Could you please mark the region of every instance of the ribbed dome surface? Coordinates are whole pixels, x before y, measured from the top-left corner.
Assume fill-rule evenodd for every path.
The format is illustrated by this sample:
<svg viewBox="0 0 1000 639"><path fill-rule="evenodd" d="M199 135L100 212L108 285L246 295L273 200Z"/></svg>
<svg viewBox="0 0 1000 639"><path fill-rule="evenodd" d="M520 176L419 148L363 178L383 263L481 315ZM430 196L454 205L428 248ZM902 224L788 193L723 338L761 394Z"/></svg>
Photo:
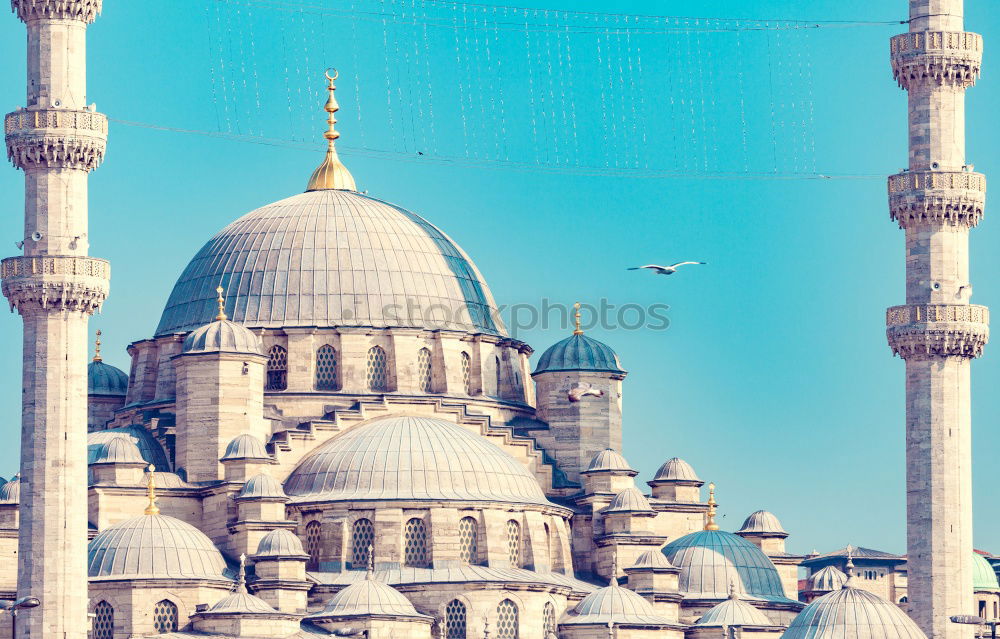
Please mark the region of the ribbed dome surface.
<svg viewBox="0 0 1000 639"><path fill-rule="evenodd" d="M123 371L102 361L90 361L87 368L88 380L88 394L116 396L125 396L127 392L128 380L128 375Z"/></svg>
<svg viewBox="0 0 1000 639"><path fill-rule="evenodd" d="M144 464L145 462L139 449L126 434L118 434L98 445L97 450L91 463L99 464L100 463L112 464L117 463L127 463Z"/></svg>
<svg viewBox="0 0 1000 639"><path fill-rule="evenodd" d="M288 530L284 529L276 529L268 533L262 537L258 545L255 557L306 556L305 552L300 539L295 534Z"/></svg>
<svg viewBox="0 0 1000 639"><path fill-rule="evenodd" d="M982 556L974 552L973 555L973 585L975 590L1000 590L1000 586L995 572L989 562Z"/></svg>
<svg viewBox="0 0 1000 639"><path fill-rule="evenodd" d="M255 459L268 460L270 457L263 442L255 436L244 433L236 437L228 444L222 460Z"/></svg>
<svg viewBox="0 0 1000 639"><path fill-rule="evenodd" d="M253 476L246 481L237 498L241 499L262 498L288 498L280 483L274 478L269 475L261 473Z"/></svg>
<svg viewBox="0 0 1000 639"><path fill-rule="evenodd" d="M182 351L189 354L222 352L245 354L262 354L262 344L259 336L240 324L227 320L216 320L197 328L188 335L183 342Z"/></svg>
<svg viewBox="0 0 1000 639"><path fill-rule="evenodd" d="M699 626L769 626L774 625L763 612L746 602L738 598L731 597L708 610L694 625Z"/></svg>
<svg viewBox="0 0 1000 639"><path fill-rule="evenodd" d="M320 326L427 327L499 334L506 334L485 281L467 255L444 233L416 214L356 192L324 190L302 193L255 210L225 227L195 255L174 286L156 332L156 336L193 330L217 314L215 287L223 284L227 316L249 327ZM407 308L416 308L412 317L405 317Z"/></svg>
<svg viewBox="0 0 1000 639"><path fill-rule="evenodd" d="M654 569L676 569L661 551L657 550L650 550L643 553L638 557L633 565L628 569L641 569L645 570Z"/></svg>
<svg viewBox="0 0 1000 639"><path fill-rule="evenodd" d="M370 578L353 583L337 593L329 600L323 610L309 617L343 617L385 615L389 616L422 617L406 597L395 589L381 582Z"/></svg>
<svg viewBox="0 0 1000 639"><path fill-rule="evenodd" d="M90 578L105 579L155 578L225 580L226 564L221 554L205 534L183 521L163 515L143 515L127 520L103 530L88 544L88 573Z"/></svg>
<svg viewBox="0 0 1000 639"><path fill-rule="evenodd" d="M625 373L620 364L617 356L610 347L585 335L572 335L550 347L540 356L536 369L533 374L555 371L596 371L616 373Z"/></svg>
<svg viewBox="0 0 1000 639"><path fill-rule="evenodd" d="M613 449L609 448L596 453L586 470L588 472L620 471L634 473L635 472L621 453Z"/></svg>
<svg viewBox="0 0 1000 639"><path fill-rule="evenodd" d="M21 484L20 475L16 474L11 480L0 486L0 504L19 504L20 500Z"/></svg>
<svg viewBox="0 0 1000 639"><path fill-rule="evenodd" d="M336 500L389 499L500 501L518 503L549 504L534 476L516 459L489 441L453 423L436 418L400 416L381 418L354 428L322 445L301 462L285 482L285 492L299 502Z"/></svg>
<svg viewBox="0 0 1000 639"><path fill-rule="evenodd" d="M828 592L842 588L847 580L847 575L843 572L833 566L827 566L814 573L809 579L810 590L816 592Z"/></svg>
<svg viewBox="0 0 1000 639"><path fill-rule="evenodd" d="M773 564L757 546L739 536L724 531L699 531L680 538L666 545L662 551L675 567L680 568L679 589L685 598L704 599L725 599L729 597L730 584L735 585L737 593L772 600L787 600L779 574Z"/></svg>
<svg viewBox="0 0 1000 639"><path fill-rule="evenodd" d="M610 620L617 624L639 624L670 625L670 621L659 615L648 601L632 591L613 583L591 593L578 603L574 610L563 617L560 621L560 625L607 624Z"/></svg>
<svg viewBox="0 0 1000 639"><path fill-rule="evenodd" d="M775 515L765 510L759 510L747 516L741 528L736 533L765 534L773 534L788 535Z"/></svg>
<svg viewBox="0 0 1000 639"><path fill-rule="evenodd" d="M95 431L87 434L88 454L88 464L93 463L100 450L102 444L115 437L125 436L137 446L144 460L155 465L158 469L168 469L170 465L166 455L158 441L152 436L150 432L141 426L134 425L125 427Z"/></svg>
<svg viewBox="0 0 1000 639"><path fill-rule="evenodd" d="M653 513L653 510L645 496L636 487L630 487L617 494L609 506L604 513L629 512Z"/></svg>
<svg viewBox="0 0 1000 639"><path fill-rule="evenodd" d="M854 588L843 588L817 598L798 614L783 635L781 639L926 639L926 637L911 619L897 606L867 591Z"/></svg>
<svg viewBox="0 0 1000 639"><path fill-rule="evenodd" d="M206 612L209 614L278 614L277 610L259 598L246 592L243 588L227 596L215 604Z"/></svg>
<svg viewBox="0 0 1000 639"><path fill-rule="evenodd" d="M699 482L701 481L690 464L677 457L675 457L666 461L658 470L654 477L654 481L684 481Z"/></svg>

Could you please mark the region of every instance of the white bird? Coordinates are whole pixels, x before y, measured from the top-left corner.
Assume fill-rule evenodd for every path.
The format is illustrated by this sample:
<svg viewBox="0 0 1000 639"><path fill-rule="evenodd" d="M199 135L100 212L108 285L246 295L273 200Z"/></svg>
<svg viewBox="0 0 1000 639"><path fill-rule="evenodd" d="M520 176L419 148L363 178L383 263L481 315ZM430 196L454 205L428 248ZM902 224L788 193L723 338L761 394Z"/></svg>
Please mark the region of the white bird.
<svg viewBox="0 0 1000 639"><path fill-rule="evenodd" d="M670 275L676 272L680 266L689 265L707 264L706 262L690 261L684 261L665 266L650 264L638 267L631 267L626 270L633 270L648 269L659 275Z"/></svg>
<svg viewBox="0 0 1000 639"><path fill-rule="evenodd" d="M603 390L597 389L589 385L584 385L578 383L568 390L568 400L575 403L580 401L587 396L602 397L604 394Z"/></svg>

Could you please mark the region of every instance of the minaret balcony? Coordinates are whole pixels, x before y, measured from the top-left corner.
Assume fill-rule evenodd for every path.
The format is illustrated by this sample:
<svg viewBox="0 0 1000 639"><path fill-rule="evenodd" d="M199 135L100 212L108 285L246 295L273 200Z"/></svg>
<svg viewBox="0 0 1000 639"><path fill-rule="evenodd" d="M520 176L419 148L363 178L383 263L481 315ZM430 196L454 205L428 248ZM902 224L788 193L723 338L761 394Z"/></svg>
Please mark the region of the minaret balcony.
<svg viewBox="0 0 1000 639"><path fill-rule="evenodd" d="M977 225L984 215L986 188L986 178L984 174L968 171L907 171L888 177L889 214L903 229L918 226L960 226L971 228Z"/></svg>
<svg viewBox="0 0 1000 639"><path fill-rule="evenodd" d="M35 20L77 20L92 24L102 9L102 0L11 0L12 10L17 13L19 19L26 23Z"/></svg>
<svg viewBox="0 0 1000 639"><path fill-rule="evenodd" d="M983 39L979 34L967 32L931 31L918 31L898 35L890 39L891 63L894 77L901 88L908 90L925 86L947 86L964 89L973 86L980 75L983 47Z"/></svg>
<svg viewBox="0 0 1000 639"><path fill-rule="evenodd" d="M108 295L110 278L110 263L103 259L81 256L22 256L6 258L0 262L0 284L4 296L8 298L12 310L17 309L23 313L26 309L69 310L90 314L99 309Z"/></svg>
<svg viewBox="0 0 1000 639"><path fill-rule="evenodd" d="M944 304L917 304L891 307L886 311L887 338L893 353L903 358L937 356L980 357L989 337L989 308L978 305Z"/></svg>
<svg viewBox="0 0 1000 639"><path fill-rule="evenodd" d="M70 168L88 171L96 169L103 160L108 130L107 116L95 111L58 108L34 109L22 109L5 115L4 126L8 159L17 167L23 169L46 168Z"/></svg>

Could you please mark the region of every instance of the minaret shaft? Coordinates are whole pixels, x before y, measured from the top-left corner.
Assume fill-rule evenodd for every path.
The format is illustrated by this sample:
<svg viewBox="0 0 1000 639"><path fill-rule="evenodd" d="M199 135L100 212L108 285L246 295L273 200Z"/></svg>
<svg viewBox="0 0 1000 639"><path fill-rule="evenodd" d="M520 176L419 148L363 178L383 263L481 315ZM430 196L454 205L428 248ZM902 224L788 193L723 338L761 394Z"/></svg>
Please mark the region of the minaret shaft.
<svg viewBox="0 0 1000 639"><path fill-rule="evenodd" d="M970 377L971 359L980 356L988 338L988 308L968 304L972 291L969 274L968 233L982 218L985 198L985 177L972 171L965 158L965 92L979 76L983 40L977 35L963 31L963 0L910 0L910 32L891 39L893 75L908 93L909 169L889 178L890 213L906 234L906 305L887 310L887 335L894 352L906 360L906 423L908 612L930 639L959 639L972 636L971 628L950 622L951 615L974 614L972 580L971 416Z"/></svg>

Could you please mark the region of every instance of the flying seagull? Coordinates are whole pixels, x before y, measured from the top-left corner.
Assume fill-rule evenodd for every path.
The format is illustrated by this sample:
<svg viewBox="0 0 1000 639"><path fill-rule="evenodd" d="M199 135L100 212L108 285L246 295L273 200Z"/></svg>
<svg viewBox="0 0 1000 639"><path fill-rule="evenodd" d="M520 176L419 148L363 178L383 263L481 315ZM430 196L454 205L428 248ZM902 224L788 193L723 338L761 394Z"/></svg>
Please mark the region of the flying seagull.
<svg viewBox="0 0 1000 639"><path fill-rule="evenodd" d="M682 261L668 266L664 266L652 264L645 265L640 267L631 267L626 270L633 270L648 269L659 275L670 275L676 272L680 266L688 265L707 264L706 262L690 261Z"/></svg>

